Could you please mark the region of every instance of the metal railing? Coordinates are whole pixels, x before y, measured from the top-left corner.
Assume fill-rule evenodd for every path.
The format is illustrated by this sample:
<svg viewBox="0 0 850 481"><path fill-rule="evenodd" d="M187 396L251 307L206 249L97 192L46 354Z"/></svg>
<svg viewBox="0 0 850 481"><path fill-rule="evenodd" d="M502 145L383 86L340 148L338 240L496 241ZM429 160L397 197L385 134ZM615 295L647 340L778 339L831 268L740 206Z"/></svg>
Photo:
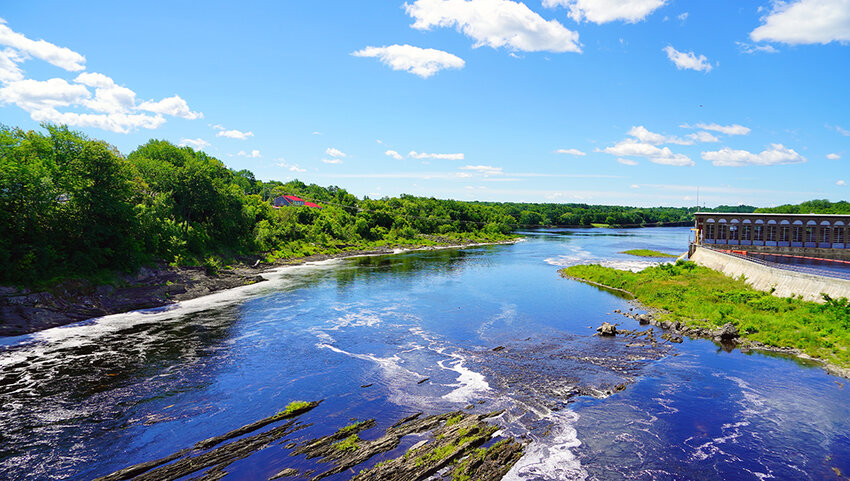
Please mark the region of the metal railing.
<svg viewBox="0 0 850 481"><path fill-rule="evenodd" d="M780 269L803 273L812 275L850 280L850 268L845 272L802 265L774 262L749 255L743 255L727 249L721 249L702 244L700 247L728 255L757 264L767 267ZM761 255L771 255L764 253L757 253Z"/></svg>

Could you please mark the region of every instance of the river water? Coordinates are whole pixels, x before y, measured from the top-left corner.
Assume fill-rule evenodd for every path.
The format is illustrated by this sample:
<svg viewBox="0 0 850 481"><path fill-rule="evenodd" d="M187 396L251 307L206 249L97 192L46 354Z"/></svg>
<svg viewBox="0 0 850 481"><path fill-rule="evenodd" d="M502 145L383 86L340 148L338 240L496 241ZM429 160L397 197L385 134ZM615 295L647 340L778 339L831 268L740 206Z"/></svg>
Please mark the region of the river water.
<svg viewBox="0 0 850 481"><path fill-rule="evenodd" d="M293 400L325 400L302 419L314 424L298 434L304 438L327 434L355 419L376 418L378 426L360 435L375 438L391 423L414 412L438 413L473 406L474 412L507 409L499 419L504 434L524 437L531 444L506 479L547 480L836 479L836 472L850 473L850 383L815 366L782 356L724 350L706 339L651 347L631 345L627 339L592 336L602 321L618 322L625 329L636 329L638 323L611 312L632 308L625 298L557 275L558 266L592 262L636 270L653 262L618 253L630 248L648 248L680 255L687 248L688 228L621 229L557 230L529 233L524 241L512 245L426 251L326 262L283 269L267 274L270 281L182 303L175 308L117 315L0 341L0 480L91 479L139 462L156 459L274 413ZM309 461L290 457L282 446L274 445L228 467L229 479L265 479L285 467L309 468ZM411 438L392 454L398 455L417 440ZM342 473L327 479L347 479L352 473Z"/></svg>

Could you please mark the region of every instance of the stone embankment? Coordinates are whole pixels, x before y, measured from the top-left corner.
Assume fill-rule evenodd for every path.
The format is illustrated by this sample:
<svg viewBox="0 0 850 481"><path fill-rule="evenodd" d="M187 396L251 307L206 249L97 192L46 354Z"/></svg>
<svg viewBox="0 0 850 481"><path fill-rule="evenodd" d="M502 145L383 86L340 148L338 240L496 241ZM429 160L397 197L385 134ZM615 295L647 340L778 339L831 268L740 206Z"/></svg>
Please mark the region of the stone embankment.
<svg viewBox="0 0 850 481"><path fill-rule="evenodd" d="M723 273L728 276L735 278L744 277L746 283L756 289L771 293L779 297L800 297L804 300L818 302L823 302L822 292L833 298L850 298L850 280L819 276L811 274L761 265L738 257L697 246L689 259L698 264Z"/></svg>

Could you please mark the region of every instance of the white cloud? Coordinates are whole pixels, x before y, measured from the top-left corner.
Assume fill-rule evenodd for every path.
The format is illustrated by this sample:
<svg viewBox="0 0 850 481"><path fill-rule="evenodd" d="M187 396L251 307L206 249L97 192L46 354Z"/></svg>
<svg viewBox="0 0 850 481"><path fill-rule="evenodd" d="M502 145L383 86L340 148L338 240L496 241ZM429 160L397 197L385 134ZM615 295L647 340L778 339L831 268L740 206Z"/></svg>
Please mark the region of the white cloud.
<svg viewBox="0 0 850 481"><path fill-rule="evenodd" d="M692 127L692 126L686 124L681 125L682 128L697 128L705 130L714 131L727 135L746 135L750 133L751 129L747 127L735 124L725 126L714 123L711 124L699 123Z"/></svg>
<svg viewBox="0 0 850 481"><path fill-rule="evenodd" d="M30 79L19 80L0 88L0 102L7 103L13 103L29 113L82 104L84 100L90 98L91 94L85 86L70 83L63 79L54 78L46 81L41 81Z"/></svg>
<svg viewBox="0 0 850 481"><path fill-rule="evenodd" d="M843 180L838 180L836 183L836 185L841 186L845 186L847 185L845 181Z"/></svg>
<svg viewBox="0 0 850 481"><path fill-rule="evenodd" d="M571 155L578 156L584 156L587 154L586 153L577 149L571 148L569 149L557 149L554 153Z"/></svg>
<svg viewBox="0 0 850 481"><path fill-rule="evenodd" d="M205 149L203 148L210 146L210 143L200 138L192 139L182 138L178 146L190 146L197 150Z"/></svg>
<svg viewBox="0 0 850 481"><path fill-rule="evenodd" d="M710 72L712 70L712 66L704 55L697 56L692 52L681 52L669 45L662 50L666 52L668 57L680 70L687 69L698 71Z"/></svg>
<svg viewBox="0 0 850 481"><path fill-rule="evenodd" d="M133 114L120 113L116 114L96 114L69 112L60 112L54 109L47 109L31 112L30 117L37 122L49 122L57 124L64 124L81 127L92 127L119 133L127 133L138 128L153 129L159 128L166 121L161 115Z"/></svg>
<svg viewBox="0 0 850 481"><path fill-rule="evenodd" d="M736 43L741 51L746 54L767 53L778 53L779 51L774 47L770 45L756 45L745 42L738 41Z"/></svg>
<svg viewBox="0 0 850 481"><path fill-rule="evenodd" d="M389 156L397 160L400 160L404 157L397 152L393 150L386 150L385 155Z"/></svg>
<svg viewBox="0 0 850 481"><path fill-rule="evenodd" d="M712 134L706 131L698 131L700 132L692 133L685 136L695 142L706 143L720 142L718 138Z"/></svg>
<svg viewBox="0 0 850 481"><path fill-rule="evenodd" d="M261 156L259 150L252 150L249 154L245 151L240 151L236 154L239 156L253 158L260 158Z"/></svg>
<svg viewBox="0 0 850 481"><path fill-rule="evenodd" d="M480 174L485 175L503 175L503 168L486 165L468 165L459 168L462 170L473 171Z"/></svg>
<svg viewBox="0 0 850 481"><path fill-rule="evenodd" d="M24 60L16 50L9 48L0 51L0 83L5 84L24 79L23 70L17 65Z"/></svg>
<svg viewBox="0 0 850 481"><path fill-rule="evenodd" d="M312 134L313 135L322 135L322 132L317 131L313 131Z"/></svg>
<svg viewBox="0 0 850 481"><path fill-rule="evenodd" d="M448 154L434 153L419 153L415 151L408 152L408 157L419 159L425 159L430 158L430 159L453 160L464 160L465 157L463 153L452 153Z"/></svg>
<svg viewBox="0 0 850 481"><path fill-rule="evenodd" d="M833 126L827 125L827 127L832 129L844 136L850 136L850 130L845 129L840 126L836 125Z"/></svg>
<svg viewBox="0 0 850 481"><path fill-rule="evenodd" d="M250 131L244 132L234 129L232 130L223 130L223 127L216 133L216 137L223 137L240 140L244 140L255 135Z"/></svg>
<svg viewBox="0 0 850 481"><path fill-rule="evenodd" d="M184 99L177 95L175 95L158 101L149 100L144 102L137 106L138 109L178 117L191 120L194 119L203 118L203 113L191 111Z"/></svg>
<svg viewBox="0 0 850 481"><path fill-rule="evenodd" d="M333 158L331 159L324 159L320 160L324 163L331 164L340 164L344 162L341 159L337 158Z"/></svg>
<svg viewBox="0 0 850 481"><path fill-rule="evenodd" d="M326 149L326 153L331 156L334 157L338 158L343 157L341 158L347 157L347 154L335 148L330 147Z"/></svg>
<svg viewBox="0 0 850 481"><path fill-rule="evenodd" d="M638 165L638 162L631 159L622 158L618 158L617 161L618 162L625 165L633 166Z"/></svg>
<svg viewBox="0 0 850 481"><path fill-rule="evenodd" d="M677 166L691 166L695 164L689 157L683 154L675 154L667 147L662 148L633 139L625 139L611 147L605 148L602 152L621 157L643 157L651 162L659 164Z"/></svg>
<svg viewBox="0 0 850 481"><path fill-rule="evenodd" d="M543 5L547 7L562 6L569 8L568 16L577 22L581 22L584 19L599 24L620 20L630 23L635 23L644 19L651 13L665 4L666 0L544 0Z"/></svg>
<svg viewBox="0 0 850 481"><path fill-rule="evenodd" d="M284 158L280 158L277 160L281 161L277 164L277 166L288 169L289 171L296 172L306 172L306 169L302 168L301 168L296 164L288 164Z"/></svg>
<svg viewBox="0 0 850 481"><path fill-rule="evenodd" d="M695 141L683 139L673 136L667 136L650 131L642 126L633 126L627 134L636 138L642 142L654 145L667 144L692 145Z"/></svg>
<svg viewBox="0 0 850 481"><path fill-rule="evenodd" d="M831 153L826 155L826 158L830 160L838 160L842 157L839 154L835 153Z"/></svg>
<svg viewBox="0 0 850 481"><path fill-rule="evenodd" d="M850 43L850 0L800 0L793 2L777 1L773 2L773 9L763 20L763 24L750 33L750 38L755 41L770 41L791 44L825 44L835 41L842 43Z"/></svg>
<svg viewBox="0 0 850 481"><path fill-rule="evenodd" d="M734 150L727 147L717 151L702 152L701 156L704 160L708 160L717 166L728 166L737 167L751 165L767 166L807 162L805 158L792 149L788 149L781 144L771 144L769 148L757 154L744 150Z"/></svg>
<svg viewBox="0 0 850 481"><path fill-rule="evenodd" d="M683 22L688 18L689 14L688 12L685 12L677 16L678 19Z"/></svg>
<svg viewBox="0 0 850 481"><path fill-rule="evenodd" d="M84 56L65 47L60 47L43 40L34 41L19 33L15 32L8 27L5 20L0 17L0 45L4 45L16 49L22 57L26 57L31 56L42 60L68 71L80 71L85 69L84 65L86 60Z"/></svg>
<svg viewBox="0 0 850 481"><path fill-rule="evenodd" d="M555 20L546 20L522 3L506 0L417 0L411 4L405 4L406 13L414 18L413 29L428 30L434 27L453 27L475 40L474 47L488 46L494 48L504 47L518 51L581 52L578 33L569 30Z"/></svg>
<svg viewBox="0 0 850 481"><path fill-rule="evenodd" d="M636 184L632 184L631 183L630 188L635 189L639 189L640 187L640 185Z"/></svg>
<svg viewBox="0 0 850 481"><path fill-rule="evenodd" d="M225 130L227 129L223 126L219 124L208 124L212 129L217 130Z"/></svg>
<svg viewBox="0 0 850 481"><path fill-rule="evenodd" d="M382 47L374 47L370 46L352 53L353 56L378 58L382 63L394 70L408 72L424 78L428 78L441 70L452 68L459 69L464 67L465 61L459 57L444 51L429 48L425 49L409 45L391 45Z"/></svg>

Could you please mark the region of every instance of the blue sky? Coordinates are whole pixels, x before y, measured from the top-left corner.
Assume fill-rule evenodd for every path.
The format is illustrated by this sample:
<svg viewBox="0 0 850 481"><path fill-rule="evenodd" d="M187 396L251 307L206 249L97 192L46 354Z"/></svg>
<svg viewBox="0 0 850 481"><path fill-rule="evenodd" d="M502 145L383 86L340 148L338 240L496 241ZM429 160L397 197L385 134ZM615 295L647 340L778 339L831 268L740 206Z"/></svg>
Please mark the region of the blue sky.
<svg viewBox="0 0 850 481"><path fill-rule="evenodd" d="M508 0L409 0L405 2L204 2L146 2L132 7L126 2L12 2L0 8L0 110L4 124L31 129L44 120L69 124L128 153L152 137L198 147L236 169L248 168L260 178L343 186L358 196L379 197L404 193L467 200L593 203L639 205L695 205L698 187L700 204L774 205L817 198L847 199L850 169L850 0L734 1L688 2L673 0L547 0L522 3Z"/></svg>

